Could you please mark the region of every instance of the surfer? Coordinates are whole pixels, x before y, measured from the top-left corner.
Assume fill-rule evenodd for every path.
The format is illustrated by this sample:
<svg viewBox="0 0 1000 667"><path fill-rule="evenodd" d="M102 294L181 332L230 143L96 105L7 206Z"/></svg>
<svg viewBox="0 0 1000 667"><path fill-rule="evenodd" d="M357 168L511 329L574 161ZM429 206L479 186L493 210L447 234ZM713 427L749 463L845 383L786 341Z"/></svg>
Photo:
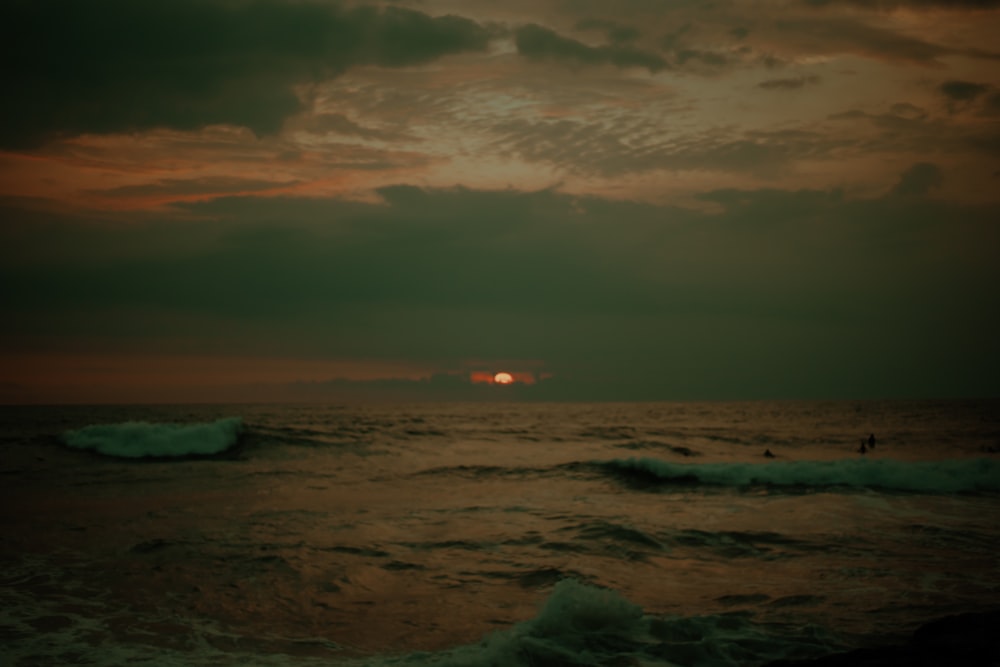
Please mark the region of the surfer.
<svg viewBox="0 0 1000 667"><path fill-rule="evenodd" d="M771 449L766 449L763 455L766 458L775 458L775 455L769 450Z"/></svg>

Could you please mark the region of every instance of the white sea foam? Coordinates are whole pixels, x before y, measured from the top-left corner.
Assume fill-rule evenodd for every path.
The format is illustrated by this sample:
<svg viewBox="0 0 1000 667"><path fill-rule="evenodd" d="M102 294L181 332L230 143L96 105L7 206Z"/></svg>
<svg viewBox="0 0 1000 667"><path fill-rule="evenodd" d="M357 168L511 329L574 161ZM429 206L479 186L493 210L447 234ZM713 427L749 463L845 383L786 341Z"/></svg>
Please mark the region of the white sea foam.
<svg viewBox="0 0 1000 667"><path fill-rule="evenodd" d="M741 487L759 485L786 487L850 487L924 493L985 492L1000 491L1000 462L990 459L973 459L909 462L886 459L854 459L831 461L793 461L758 463L726 463L680 464L649 458L629 458L610 461L607 465L614 471L654 479L665 484L677 482L692 482L710 485Z"/></svg>
<svg viewBox="0 0 1000 667"><path fill-rule="evenodd" d="M236 417L205 423L184 424L133 422L93 425L62 434L63 442L73 448L93 450L105 455L128 458L155 457L178 457L196 455L210 455L222 452L234 445L243 429L243 419Z"/></svg>
<svg viewBox="0 0 1000 667"><path fill-rule="evenodd" d="M642 609L614 592L581 584L570 578L559 582L536 617L505 632L490 636L483 647L502 664L588 664L593 658L614 656L627 647L642 643Z"/></svg>

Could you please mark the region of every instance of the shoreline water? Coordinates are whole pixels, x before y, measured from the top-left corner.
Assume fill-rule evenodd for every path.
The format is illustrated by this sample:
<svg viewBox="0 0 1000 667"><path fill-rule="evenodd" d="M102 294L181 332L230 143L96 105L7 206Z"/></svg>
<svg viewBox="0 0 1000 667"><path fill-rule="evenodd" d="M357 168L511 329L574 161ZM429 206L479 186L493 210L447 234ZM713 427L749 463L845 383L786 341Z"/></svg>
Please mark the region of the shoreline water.
<svg viewBox="0 0 1000 667"><path fill-rule="evenodd" d="M5 421L2 497L5 649L29 666L33 652L70 664L113 665L185 656L187 665L251 656L259 664L484 664L501 649L520 656L564 626L543 619L568 618L592 598L620 600L604 644L579 644L600 616L586 613L566 636L572 650L603 651L606 664L704 664L750 664L712 654L754 656L759 665L797 646L811 657L873 643L901 643L918 625L957 613L989 610L1000 588L998 493L831 486L629 484L606 468L606 462L645 457L670 466L766 466L764 447L775 450L778 464L812 460L847 466L898 461L902 471L931 460L975 461L997 432L995 418L969 420L969 409L931 404L917 430L910 405L897 409L842 405L839 413L783 405L741 406L413 406L402 408L257 407L237 415L220 408L162 409L158 416L189 424L240 415L248 428L232 457L135 460L104 456L59 444L58 435L94 423L112 424L158 417L149 411L117 408L53 414L36 412L20 424ZM879 449L864 460L852 452L855 431L868 431L874 414L882 414ZM964 433L941 452L937 435L957 426ZM952 477L966 478L969 469L958 465Z"/></svg>

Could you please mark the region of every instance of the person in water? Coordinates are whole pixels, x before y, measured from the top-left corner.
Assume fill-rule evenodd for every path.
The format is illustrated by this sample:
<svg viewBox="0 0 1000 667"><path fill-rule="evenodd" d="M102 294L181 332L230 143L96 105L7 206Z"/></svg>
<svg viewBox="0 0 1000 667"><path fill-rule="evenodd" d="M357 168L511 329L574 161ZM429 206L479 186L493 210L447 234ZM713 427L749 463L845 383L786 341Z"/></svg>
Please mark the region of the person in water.
<svg viewBox="0 0 1000 667"><path fill-rule="evenodd" d="M869 437L867 443L868 444L868 448L873 450L875 448L875 444L876 440L874 434L872 433Z"/></svg>
<svg viewBox="0 0 1000 667"><path fill-rule="evenodd" d="M766 449L763 455L766 458L775 458L775 455L769 450L771 449Z"/></svg>
<svg viewBox="0 0 1000 667"><path fill-rule="evenodd" d="M857 451L861 454L866 454L867 450L866 445L866 441L862 438L861 444Z"/></svg>

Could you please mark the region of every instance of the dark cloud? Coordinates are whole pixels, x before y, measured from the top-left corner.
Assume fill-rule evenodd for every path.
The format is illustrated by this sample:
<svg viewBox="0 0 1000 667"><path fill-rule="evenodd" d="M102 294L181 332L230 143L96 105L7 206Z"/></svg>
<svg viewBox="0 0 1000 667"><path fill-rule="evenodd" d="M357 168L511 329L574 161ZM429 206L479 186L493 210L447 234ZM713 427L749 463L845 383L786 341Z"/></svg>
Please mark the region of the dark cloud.
<svg viewBox="0 0 1000 667"><path fill-rule="evenodd" d="M822 54L839 53L850 53L869 58L890 62L915 64L927 67L942 67L941 58L958 55L974 58L992 60L1000 59L1000 53L974 48L953 47L926 41L910 36L887 27L872 25L847 17L826 17L822 18L797 18L777 21L774 26L779 30L781 43L794 52Z"/></svg>
<svg viewBox="0 0 1000 667"><path fill-rule="evenodd" d="M880 128L898 133L902 131L909 130L923 138L928 128L926 120L926 114L919 114L914 112L910 105L903 107L894 104L887 113L874 114L856 109L829 115L828 119L845 121L866 120Z"/></svg>
<svg viewBox="0 0 1000 667"><path fill-rule="evenodd" d="M915 164L902 173L898 182L892 190L893 195L908 196L922 196L928 194L931 190L941 187L944 181L943 173L939 166L932 163L923 162Z"/></svg>
<svg viewBox="0 0 1000 667"><path fill-rule="evenodd" d="M846 18L828 18L823 20L807 19L795 19L779 21L776 25L789 41L800 40L799 47L815 53L848 52L884 60L909 62L924 65L936 65L939 58L957 52L952 49L904 35L890 30L868 25Z"/></svg>
<svg viewBox="0 0 1000 667"><path fill-rule="evenodd" d="M923 109L907 103L892 104L888 112L873 114L859 109L830 115L828 119L852 122L865 121L880 131L877 136L859 140L855 145L862 151L870 153L876 152L906 154L926 152L928 146L934 146L936 152L962 156L962 161L970 165L980 161L989 164L995 162L995 157L1000 147L1000 133L993 123L969 123L959 124L948 122L947 118L929 114ZM839 136L847 136L842 130Z"/></svg>
<svg viewBox="0 0 1000 667"><path fill-rule="evenodd" d="M774 69L783 67L789 64L789 62L770 53L764 53L758 58L759 63L768 69Z"/></svg>
<svg viewBox="0 0 1000 667"><path fill-rule="evenodd" d="M0 337L7 350L80 345L208 353L339 356L379 359L446 360L493 358L535 359L647 395L658 395L668 377L676 394L759 396L765 387L802 396L879 383L879 391L920 392L942 387L942 378L961 370L964 391L995 390L1000 367L992 334L999 324L996 211L903 197L853 202L835 191L725 190L702 195L721 211L709 212L541 192L434 191L404 186L382 190L383 204L307 199L230 198L183 206L198 220L163 219L128 225L61 222L55 217L24 219L16 209L2 211L6 224L0 231L0 288L8 323Z"/></svg>
<svg viewBox="0 0 1000 667"><path fill-rule="evenodd" d="M938 10L942 9L965 10L988 10L1000 7L1000 0L802 0L804 4L817 7L841 5L847 5L881 11L888 11L902 8L914 10Z"/></svg>
<svg viewBox="0 0 1000 667"><path fill-rule="evenodd" d="M820 80L819 76L813 75L802 76L791 78L770 79L758 83L758 87L769 90L795 90L800 89L810 84L817 84Z"/></svg>
<svg viewBox="0 0 1000 667"><path fill-rule="evenodd" d="M939 91L948 99L954 101L971 101L989 91L989 86L982 84L958 80L950 80L942 83L939 87Z"/></svg>
<svg viewBox="0 0 1000 667"><path fill-rule="evenodd" d="M5 64L4 103L0 116L0 148L34 147L58 135L117 132L160 127L193 129L217 122L245 126L260 134L274 133L301 105L291 86L336 75L350 66L364 64L398 67L423 63L450 53L485 50L491 35L488 29L470 20L455 16L434 17L401 7L379 8L271 0L243 3L220 0L180 0L140 2L129 0L13 0L0 4L0 56Z"/></svg>
<svg viewBox="0 0 1000 667"><path fill-rule="evenodd" d="M986 113L990 115L995 115L1000 114L1000 90L993 92L986 98L984 108Z"/></svg>
<svg viewBox="0 0 1000 667"><path fill-rule="evenodd" d="M521 55L533 60L548 60L565 62L580 65L612 65L620 68L639 67L655 72L667 67L666 61L656 54L622 44L615 43L602 46L590 46L574 39L561 36L552 30L536 24L527 24L517 29L515 35L518 51Z"/></svg>
<svg viewBox="0 0 1000 667"><path fill-rule="evenodd" d="M732 61L732 57L728 54L716 51L708 51L696 49L690 49L686 48L675 51L675 57L677 64L682 66L686 64L690 61L698 61L706 65L717 67L727 65Z"/></svg>
<svg viewBox="0 0 1000 667"><path fill-rule="evenodd" d="M659 46L668 56L668 60L671 64L681 67L694 63L698 63L713 68L721 67L742 60L742 56L749 52L748 46L741 51L729 52L699 48L687 45L694 30L692 24L685 24L660 38ZM741 33L739 29L734 29L737 35ZM736 39L742 39L738 35Z"/></svg>
<svg viewBox="0 0 1000 667"><path fill-rule="evenodd" d="M680 47L681 41L684 36L692 31L693 27L690 23L681 26L671 32L664 35L660 40L660 47L665 51L673 51Z"/></svg>
<svg viewBox="0 0 1000 667"><path fill-rule="evenodd" d="M948 80L939 85L938 90L945 99L947 111L953 114L967 112L986 117L992 117L1000 114L1000 89L990 85L960 80Z"/></svg>
<svg viewBox="0 0 1000 667"><path fill-rule="evenodd" d="M639 38L641 34L639 30L631 26L626 26L610 20L593 18L580 20L575 27L578 30L598 30L604 33L609 42L616 44L623 44L631 42Z"/></svg>

